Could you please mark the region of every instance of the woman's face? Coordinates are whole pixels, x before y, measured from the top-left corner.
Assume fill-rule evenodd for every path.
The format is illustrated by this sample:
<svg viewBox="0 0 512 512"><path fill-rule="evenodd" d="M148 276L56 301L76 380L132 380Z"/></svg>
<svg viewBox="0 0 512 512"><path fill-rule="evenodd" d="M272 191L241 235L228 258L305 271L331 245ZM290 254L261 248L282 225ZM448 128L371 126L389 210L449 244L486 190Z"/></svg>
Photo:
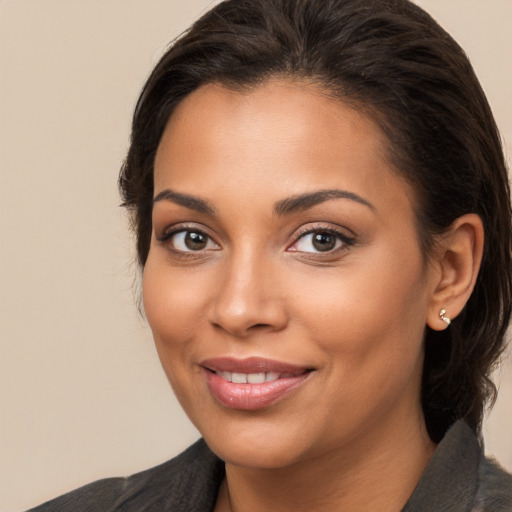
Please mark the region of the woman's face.
<svg viewBox="0 0 512 512"><path fill-rule="evenodd" d="M144 273L144 305L162 364L180 403L213 450L226 461L249 467L282 467L334 451L353 454L387 435L423 422L420 403L420 387L423 356L423 334L434 280L419 248L410 188L394 171L386 159L382 133L368 117L316 91L313 86L274 80L249 92L235 92L218 85L203 86L186 98L172 115L159 146L155 162L155 195L152 242Z"/></svg>

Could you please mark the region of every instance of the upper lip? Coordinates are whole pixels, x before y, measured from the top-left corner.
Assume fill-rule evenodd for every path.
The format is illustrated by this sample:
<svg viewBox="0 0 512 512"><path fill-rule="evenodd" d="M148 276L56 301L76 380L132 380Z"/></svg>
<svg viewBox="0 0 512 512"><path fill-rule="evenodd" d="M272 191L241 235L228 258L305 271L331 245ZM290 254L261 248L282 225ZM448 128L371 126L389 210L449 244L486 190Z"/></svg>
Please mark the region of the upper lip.
<svg viewBox="0 0 512 512"><path fill-rule="evenodd" d="M300 374L312 369L307 366L302 366L260 357L251 357L243 359L239 359L230 357L209 358L200 363L201 366L209 370L216 372L222 371L226 372L249 373L264 373L271 372L291 374Z"/></svg>

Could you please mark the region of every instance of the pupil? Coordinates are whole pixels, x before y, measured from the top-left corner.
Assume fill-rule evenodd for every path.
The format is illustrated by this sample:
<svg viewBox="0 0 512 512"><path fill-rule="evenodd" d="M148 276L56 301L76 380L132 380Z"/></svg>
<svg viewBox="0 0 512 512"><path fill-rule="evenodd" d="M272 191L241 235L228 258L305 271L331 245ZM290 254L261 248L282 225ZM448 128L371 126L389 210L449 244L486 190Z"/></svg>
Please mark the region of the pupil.
<svg viewBox="0 0 512 512"><path fill-rule="evenodd" d="M185 243L188 249L195 250L199 250L204 249L207 243L207 238L203 234L195 232L187 232L185 239Z"/></svg>
<svg viewBox="0 0 512 512"><path fill-rule="evenodd" d="M318 233L314 235L313 242L314 247L319 251L327 251L332 250L335 246L336 240L334 236L328 233Z"/></svg>

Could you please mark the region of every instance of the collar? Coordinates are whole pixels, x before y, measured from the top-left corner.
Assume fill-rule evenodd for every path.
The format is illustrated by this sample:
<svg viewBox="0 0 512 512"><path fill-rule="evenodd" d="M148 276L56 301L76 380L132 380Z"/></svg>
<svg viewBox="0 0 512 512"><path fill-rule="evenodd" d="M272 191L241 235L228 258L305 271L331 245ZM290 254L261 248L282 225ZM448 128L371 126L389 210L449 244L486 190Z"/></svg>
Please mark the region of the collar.
<svg viewBox="0 0 512 512"><path fill-rule="evenodd" d="M428 464L415 490L401 512L415 512L441 510L445 512L468 512L472 510L475 502L479 484L479 468L482 457L482 449L474 433L463 420L459 420L448 430Z"/></svg>

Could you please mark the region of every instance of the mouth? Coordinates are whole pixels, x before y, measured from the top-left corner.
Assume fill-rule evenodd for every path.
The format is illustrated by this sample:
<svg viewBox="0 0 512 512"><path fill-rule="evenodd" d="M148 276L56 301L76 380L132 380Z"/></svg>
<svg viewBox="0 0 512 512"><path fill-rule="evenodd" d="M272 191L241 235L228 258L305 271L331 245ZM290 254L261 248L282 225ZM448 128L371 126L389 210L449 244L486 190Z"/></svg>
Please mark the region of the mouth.
<svg viewBox="0 0 512 512"><path fill-rule="evenodd" d="M266 359L253 357L241 360L230 358L220 358L203 361L201 365L204 371L208 387L213 397L222 405L232 409L255 410L267 407L286 397L305 383L314 369Z"/></svg>
<svg viewBox="0 0 512 512"><path fill-rule="evenodd" d="M220 371L214 372L220 377L228 382L239 384L261 384L265 382L271 382L285 378L292 378L298 376L293 374L282 374L275 372L242 373L238 372Z"/></svg>

